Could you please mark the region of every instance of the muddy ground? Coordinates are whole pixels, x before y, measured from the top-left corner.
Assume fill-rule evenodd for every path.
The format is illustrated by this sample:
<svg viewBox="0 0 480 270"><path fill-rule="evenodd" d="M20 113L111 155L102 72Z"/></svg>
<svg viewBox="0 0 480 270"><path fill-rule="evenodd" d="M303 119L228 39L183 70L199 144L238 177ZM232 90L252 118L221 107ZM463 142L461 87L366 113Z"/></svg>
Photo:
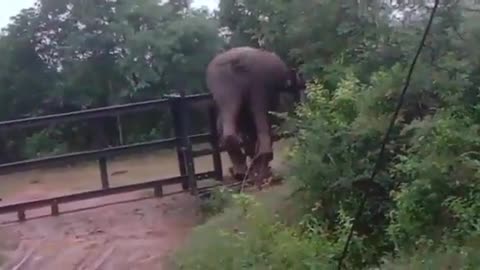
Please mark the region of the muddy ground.
<svg viewBox="0 0 480 270"><path fill-rule="evenodd" d="M57 269L67 270L74 269L96 270L123 269L163 269L169 257L188 237L192 228L200 222L199 205L195 198L185 194L162 198L152 198L152 191L148 190L72 203L60 206L61 217L49 217L49 208L27 211L28 222L22 223L16 222L16 215L0 215L0 269L24 270ZM69 167L37 170L0 176L0 196L3 200L0 205L14 202L25 201L96 189L100 186L98 167L96 163L84 163ZM152 179L176 176L178 172L176 157L170 150L127 157L109 163L109 172L112 186L143 182ZM198 172L208 171L212 169L211 156L196 159L195 164ZM166 193L181 190L180 185L167 188ZM227 158L223 154L224 171L231 165ZM279 167L281 159L277 158L272 167ZM276 146L279 152L284 147L281 143Z"/></svg>

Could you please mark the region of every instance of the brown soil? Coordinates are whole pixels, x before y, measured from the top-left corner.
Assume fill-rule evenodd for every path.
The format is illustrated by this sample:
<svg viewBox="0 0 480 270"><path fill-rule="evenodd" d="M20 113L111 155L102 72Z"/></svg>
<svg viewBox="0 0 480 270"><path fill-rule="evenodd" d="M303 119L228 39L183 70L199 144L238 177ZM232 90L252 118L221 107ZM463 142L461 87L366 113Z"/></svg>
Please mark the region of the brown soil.
<svg viewBox="0 0 480 270"><path fill-rule="evenodd" d="M170 253L187 237L190 229L198 223L197 207L193 197L186 195L180 195L161 199L151 199L123 204L118 204L96 209L74 213L65 214L59 217L46 217L20 224L15 223L4 225L0 228L1 247L5 252L6 263L3 269L106 269L162 269L162 264ZM116 199L134 199L140 194L128 194Z"/></svg>
<svg viewBox="0 0 480 270"><path fill-rule="evenodd" d="M200 220L197 200L186 193L164 198L151 198L152 191L142 191L67 204L60 206L61 215L57 217L48 216L50 209L40 209L27 212L28 221L24 223L15 223L16 215L0 215L0 265L0 269L60 269L64 270L77 269L93 270L100 269L163 269L169 255L188 237L191 230ZM94 163L85 163L70 167L38 170L1 176L0 205L9 203L38 199L95 189L100 185L98 166ZM147 180L175 176L179 174L175 155L168 151L163 151L147 155L138 155L109 162L110 181L113 186L142 182ZM212 170L212 157L196 158L196 167L198 172ZM223 155L224 171L230 166L227 156ZM171 186L165 193L180 190L180 186ZM278 160L272 166L278 167Z"/></svg>

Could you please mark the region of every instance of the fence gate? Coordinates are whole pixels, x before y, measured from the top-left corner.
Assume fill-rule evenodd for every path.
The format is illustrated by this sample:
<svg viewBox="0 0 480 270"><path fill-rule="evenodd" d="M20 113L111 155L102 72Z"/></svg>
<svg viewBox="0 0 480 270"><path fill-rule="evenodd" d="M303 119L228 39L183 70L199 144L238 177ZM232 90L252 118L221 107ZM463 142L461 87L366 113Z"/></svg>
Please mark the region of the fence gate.
<svg viewBox="0 0 480 270"><path fill-rule="evenodd" d="M187 114L189 103L210 100L211 96L207 94L186 96L182 94L169 96L163 99L78 111L67 113L0 122L0 132L16 129L22 129L39 126L107 117L118 117L123 114L148 111L162 107L169 106L173 119L173 125L175 137L171 138L127 145L117 146L98 150L86 151L4 164L0 164L0 174L29 170L35 168L46 166L67 164L72 162L96 159L99 167L101 188L97 190L67 195L58 197L12 204L0 206L0 214L17 213L19 221L25 221L27 210L50 206L52 215L60 215L60 204L146 189L153 189L155 196L165 196L174 194L163 194L164 186L182 184L183 192L188 191L194 195L198 194L199 189L196 182L212 178L223 182L223 174L221 156L221 151L218 145L218 136L216 130L216 118L215 111L212 106L207 106L209 111L209 133L192 135L188 134L190 118ZM110 187L107 161L110 157L147 150L170 148L176 147L179 171L179 175L171 178L157 179L142 183L116 187ZM214 170L200 173L196 172L194 164L194 158L208 155L212 156ZM210 143L210 148L196 151L191 148L193 144L206 142Z"/></svg>

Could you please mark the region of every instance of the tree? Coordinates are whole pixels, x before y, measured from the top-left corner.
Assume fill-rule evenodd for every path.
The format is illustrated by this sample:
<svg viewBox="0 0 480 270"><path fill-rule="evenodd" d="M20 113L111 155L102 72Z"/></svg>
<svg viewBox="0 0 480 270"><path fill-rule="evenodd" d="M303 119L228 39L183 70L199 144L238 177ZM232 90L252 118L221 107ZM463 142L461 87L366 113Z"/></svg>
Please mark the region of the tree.
<svg viewBox="0 0 480 270"><path fill-rule="evenodd" d="M188 1L170 1L165 3L155 0L127 1L91 0L78 1L63 0L41 0L32 8L24 11L8 26L0 40L0 48L7 56L0 66L0 77L4 78L0 96L5 97L0 102L5 102L3 120L35 115L56 113L128 102L159 98L168 92L185 89L190 93L204 91L204 67L222 45L216 21L208 11L191 9ZM58 127L62 130L60 138L69 142L69 148L76 150L93 147L104 147L108 144L118 144L118 131L116 125L118 118L94 120L94 127L85 125L76 126L75 137L71 132L74 126ZM165 136L169 134L168 114L145 117L145 121L134 121L130 124L124 123L127 129L132 129L133 139L157 129L157 136ZM10 102L14 96L16 102Z"/></svg>

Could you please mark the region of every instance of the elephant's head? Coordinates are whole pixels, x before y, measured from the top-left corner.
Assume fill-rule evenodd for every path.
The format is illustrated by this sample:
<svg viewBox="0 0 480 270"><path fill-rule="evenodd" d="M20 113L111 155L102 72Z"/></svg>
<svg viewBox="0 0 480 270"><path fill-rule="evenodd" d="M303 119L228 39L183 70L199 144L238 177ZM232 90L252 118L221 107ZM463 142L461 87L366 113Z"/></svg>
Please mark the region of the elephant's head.
<svg viewBox="0 0 480 270"><path fill-rule="evenodd" d="M296 69L290 69L288 73L287 78L286 92L290 93L293 97L295 102L303 102L305 89L306 89L306 82L304 78L302 73Z"/></svg>
<svg viewBox="0 0 480 270"><path fill-rule="evenodd" d="M304 102L305 91L306 87L306 82L303 76L303 74L295 69L289 69L287 73L286 79L282 88L276 97L275 96L276 102L273 111L281 113L287 112L293 110L296 104Z"/></svg>

